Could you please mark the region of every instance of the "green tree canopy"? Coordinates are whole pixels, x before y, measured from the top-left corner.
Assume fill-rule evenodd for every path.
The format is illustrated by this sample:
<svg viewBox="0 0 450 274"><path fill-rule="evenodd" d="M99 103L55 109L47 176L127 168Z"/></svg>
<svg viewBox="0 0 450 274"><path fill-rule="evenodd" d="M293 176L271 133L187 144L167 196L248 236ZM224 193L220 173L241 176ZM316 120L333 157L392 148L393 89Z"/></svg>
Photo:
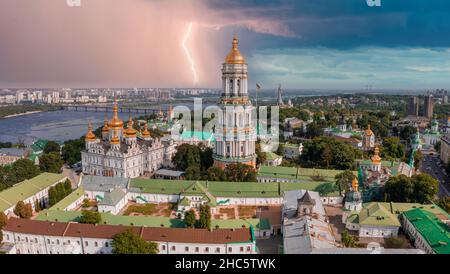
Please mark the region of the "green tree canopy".
<svg viewBox="0 0 450 274"><path fill-rule="evenodd" d="M61 169L64 163L59 153L53 152L47 154L43 154L39 159L39 166L41 170L41 171L53 173L61 173Z"/></svg>
<svg viewBox="0 0 450 274"><path fill-rule="evenodd" d="M80 161L81 161L81 152L85 147L85 143L84 136L83 138L72 140L66 141L63 146L61 152L61 156L64 161L69 164L72 165Z"/></svg>
<svg viewBox="0 0 450 274"><path fill-rule="evenodd" d="M21 218L27 219L31 218L33 213L32 206L30 203L26 204L22 201L19 201L16 205L13 211L15 215Z"/></svg>
<svg viewBox="0 0 450 274"><path fill-rule="evenodd" d="M239 163L234 163L227 165L224 172L227 180L233 182L255 182L257 181L256 176L256 172L254 168L248 165Z"/></svg>
<svg viewBox="0 0 450 274"><path fill-rule="evenodd" d="M404 175L395 176L390 178L386 183L384 189L388 202L426 203L432 200L434 196L438 191L439 185L438 181L433 178L427 174L418 174L420 175L415 175L410 178Z"/></svg>
<svg viewBox="0 0 450 274"><path fill-rule="evenodd" d="M53 141L48 141L43 150L43 153L46 154L53 152L60 153L60 146L57 142Z"/></svg>
<svg viewBox="0 0 450 274"><path fill-rule="evenodd" d="M185 213L185 215L184 220L187 227L190 228L194 227L194 226L196 222L196 217L195 213L193 209L190 210Z"/></svg>
<svg viewBox="0 0 450 274"><path fill-rule="evenodd" d="M123 231L125 232L117 234L113 237L112 246L113 248L112 253L115 254L157 254L159 251L156 243L152 242L147 242L137 235L130 230Z"/></svg>
<svg viewBox="0 0 450 274"><path fill-rule="evenodd" d="M80 223L93 224L97 224L101 222L102 218L101 219L101 214L98 212L91 211L87 210L83 210L82 212L82 216L81 216L79 221Z"/></svg>
<svg viewBox="0 0 450 274"><path fill-rule="evenodd" d="M339 191L340 195L342 195L342 191L344 191L346 194L350 189L351 183L356 176L354 174L351 170L347 170L343 172L338 174L335 176L336 184L337 187Z"/></svg>
<svg viewBox="0 0 450 274"><path fill-rule="evenodd" d="M200 167L198 166L191 166L187 168L185 172L185 178L188 180L199 180L201 178L201 174Z"/></svg>
<svg viewBox="0 0 450 274"><path fill-rule="evenodd" d="M177 151L173 157L172 160L173 163L177 169L182 171L186 171L187 168L192 166L196 166L200 167L201 161L201 154L200 150L198 146L186 144L183 144L177 147Z"/></svg>
<svg viewBox="0 0 450 274"><path fill-rule="evenodd" d="M383 144L380 150L381 150L381 157L387 160L402 159L405 155L405 147L404 145L400 143L400 139L397 137L389 137L383 139Z"/></svg>
<svg viewBox="0 0 450 274"><path fill-rule="evenodd" d="M226 179L225 172L221 168L213 166L211 166L207 171L205 177L206 180L211 181L225 181Z"/></svg>

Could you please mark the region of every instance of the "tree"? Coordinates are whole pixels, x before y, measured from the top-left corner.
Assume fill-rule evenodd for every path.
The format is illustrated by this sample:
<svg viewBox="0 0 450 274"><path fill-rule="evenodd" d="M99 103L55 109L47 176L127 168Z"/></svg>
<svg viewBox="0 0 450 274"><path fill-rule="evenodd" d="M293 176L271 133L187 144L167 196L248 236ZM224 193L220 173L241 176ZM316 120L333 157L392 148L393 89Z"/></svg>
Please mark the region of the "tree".
<svg viewBox="0 0 450 274"><path fill-rule="evenodd" d="M420 164L423 159L423 155L421 151L419 150L415 152L414 157L414 168L417 169L420 167Z"/></svg>
<svg viewBox="0 0 450 274"><path fill-rule="evenodd" d="M413 202L411 198L413 194L414 190L414 186L410 178L404 175L398 175L400 176L390 177L385 185L384 190L386 194L388 202L402 202L406 203Z"/></svg>
<svg viewBox="0 0 450 274"><path fill-rule="evenodd" d="M82 215L79 222L81 223L90 224L97 224L101 222L101 214L98 212L83 210L82 213Z"/></svg>
<svg viewBox="0 0 450 274"><path fill-rule="evenodd" d="M37 199L34 204L35 204L35 211L37 212L41 211L41 208L39 200Z"/></svg>
<svg viewBox="0 0 450 274"><path fill-rule="evenodd" d="M33 214L32 205L28 203L26 205L23 201L19 201L16 205L13 211L15 215L21 218L27 219L31 218L32 214Z"/></svg>
<svg viewBox="0 0 450 274"><path fill-rule="evenodd" d="M194 227L194 226L196 222L196 218L195 211L192 209L188 211L185 214L184 220L187 227L190 228Z"/></svg>
<svg viewBox="0 0 450 274"><path fill-rule="evenodd" d="M446 196L444 197L439 200L438 201L438 205L448 213L450 214L450 197L448 196Z"/></svg>
<svg viewBox="0 0 450 274"><path fill-rule="evenodd" d="M91 204L89 200L89 198L88 200L87 198L83 200L82 204L82 208L88 208L92 205Z"/></svg>
<svg viewBox="0 0 450 274"><path fill-rule="evenodd" d="M4 178L7 184L10 186L28 179L38 176L41 172L37 166L31 160L25 159L20 159L12 164L10 168L7 170L7 174L8 178Z"/></svg>
<svg viewBox="0 0 450 274"><path fill-rule="evenodd" d="M349 248L358 246L357 245L357 241L359 240L357 236L350 235L347 230L344 230L341 234L341 240L344 246Z"/></svg>
<svg viewBox="0 0 450 274"><path fill-rule="evenodd" d="M398 159L402 159L404 157L405 153L405 149L404 145L400 143L400 139L397 137L388 137L383 140L383 145L381 148L381 157L384 158L388 160Z"/></svg>
<svg viewBox="0 0 450 274"><path fill-rule="evenodd" d="M330 183L324 183L322 184L321 184L314 189L314 191L318 192L320 195L321 196L325 196L328 194L335 192L338 188L336 184Z"/></svg>
<svg viewBox="0 0 450 274"><path fill-rule="evenodd" d="M262 151L260 142L258 141L255 146L255 152L257 156L256 163L258 166L262 164L266 161L266 154L263 152Z"/></svg>
<svg viewBox="0 0 450 274"><path fill-rule="evenodd" d="M225 171L225 176L228 181L235 182L256 182L256 172L253 167L250 166L245 164L237 163L233 163L226 166L224 173Z"/></svg>
<svg viewBox="0 0 450 274"><path fill-rule="evenodd" d="M157 254L159 251L156 243L152 242L147 242L140 237L129 229L125 231L115 235L113 238L112 245L113 248L112 253L115 254Z"/></svg>
<svg viewBox="0 0 450 274"><path fill-rule="evenodd" d="M428 203L426 202L432 201L433 197L437 194L439 186L439 182L427 174L418 174L420 175L415 175L410 178L404 175L395 176L390 178L386 183L384 189L387 198L387 202Z"/></svg>
<svg viewBox="0 0 450 274"><path fill-rule="evenodd" d="M351 189L350 188L351 183L355 177L356 177L352 171L348 170L338 174L335 176L336 184L337 187L339 191L339 195L342 195L342 191L347 192Z"/></svg>
<svg viewBox="0 0 450 274"><path fill-rule="evenodd" d="M206 205L207 206L204 205L200 206L200 217L198 223L198 228L209 229L210 229L211 225L211 218L210 207Z"/></svg>
<svg viewBox="0 0 450 274"><path fill-rule="evenodd" d="M23 201L18 201L14 209L13 210L14 214L20 218L23 213L25 205Z"/></svg>
<svg viewBox="0 0 450 274"><path fill-rule="evenodd" d="M213 157L213 149L209 147L207 147L202 144L199 145L200 153L200 163L201 163L200 167L202 171L206 171L208 168L212 166L214 162Z"/></svg>
<svg viewBox="0 0 450 274"><path fill-rule="evenodd" d="M208 169L206 173L205 179L211 181L224 181L226 180L225 171L218 167L213 166L209 168Z"/></svg>
<svg viewBox="0 0 450 274"><path fill-rule="evenodd" d="M43 150L43 153L46 154L53 152L55 152L59 154L61 149L59 144L57 142L53 141L48 141Z"/></svg>
<svg viewBox="0 0 450 274"><path fill-rule="evenodd" d="M177 147L177 151L174 156L173 155L172 161L174 165L177 169L182 171L186 171L187 168L193 166L200 166L201 162L201 157L200 152L201 154L199 147L197 146L187 144L183 144Z"/></svg>
<svg viewBox="0 0 450 274"><path fill-rule="evenodd" d="M188 180L199 180L201 176L200 166L191 166L187 168L185 172L185 178Z"/></svg>
<svg viewBox="0 0 450 274"><path fill-rule="evenodd" d="M4 212L1 212L0 210L0 230L1 230L6 226L8 219Z"/></svg>
<svg viewBox="0 0 450 274"><path fill-rule="evenodd" d="M80 161L81 161L81 152L85 147L85 142L84 137L79 139L66 141L63 146L61 150L61 156L64 161L70 165L72 165Z"/></svg>
<svg viewBox="0 0 450 274"><path fill-rule="evenodd" d="M400 249L404 249L408 247L408 243L406 239L397 237L387 237L389 238L384 238L384 246L385 248Z"/></svg>
<svg viewBox="0 0 450 274"><path fill-rule="evenodd" d="M318 122L314 122L307 125L307 129L306 136L309 138L313 138L322 136L324 133L323 127L318 124Z"/></svg>
<svg viewBox="0 0 450 274"><path fill-rule="evenodd" d="M43 154L39 159L39 166L41 170L41 171L53 173L61 173L61 169L64 163L59 154L60 153L52 152L48 154Z"/></svg>
<svg viewBox="0 0 450 274"><path fill-rule="evenodd" d="M412 201L419 203L427 203L433 200L434 195L436 195L439 189L439 182L428 174L424 173L422 174L415 175L411 178L413 183L414 189L412 197Z"/></svg>
<svg viewBox="0 0 450 274"><path fill-rule="evenodd" d="M55 205L58 201L58 195L55 187L53 186L51 186L48 191L48 194L49 206L51 206Z"/></svg>
<svg viewBox="0 0 450 274"><path fill-rule="evenodd" d="M72 193L72 187L71 182L68 178L64 183L64 188L65 196L70 195L68 194Z"/></svg>
<svg viewBox="0 0 450 274"><path fill-rule="evenodd" d="M418 129L412 126L404 126L400 131L400 137L404 140L409 141L412 135L416 134Z"/></svg>

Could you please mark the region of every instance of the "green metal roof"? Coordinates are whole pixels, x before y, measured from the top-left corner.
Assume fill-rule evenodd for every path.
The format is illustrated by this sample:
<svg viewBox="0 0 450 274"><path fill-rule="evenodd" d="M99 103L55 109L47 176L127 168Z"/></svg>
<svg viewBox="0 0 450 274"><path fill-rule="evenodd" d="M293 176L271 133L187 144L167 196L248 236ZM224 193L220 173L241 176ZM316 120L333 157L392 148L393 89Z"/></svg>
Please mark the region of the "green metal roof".
<svg viewBox="0 0 450 274"><path fill-rule="evenodd" d="M267 183L249 182L241 182L237 183L233 182L212 182L200 181L197 185L203 186L203 189L199 187L195 188L191 187L197 181L175 180L134 179L131 179L130 184L132 192L133 188L144 193L165 194L170 194L177 195L183 193L191 195L195 194L198 195L206 194L205 190L215 198L220 197L281 197L284 191L304 189L305 190L314 190L325 182L306 181L298 183L288 182L271 182ZM329 196L334 196L338 195L338 192L326 194Z"/></svg>
<svg viewBox="0 0 450 274"><path fill-rule="evenodd" d="M109 192L106 192L103 198L99 203L99 205L103 205L114 206L119 203L119 201L123 199L126 195L126 194L123 190L116 188Z"/></svg>
<svg viewBox="0 0 450 274"><path fill-rule="evenodd" d="M334 182L336 175L343 172L343 170L321 169L301 168L293 167L289 167L275 166L277 167L269 166L260 166L257 176L262 177L269 177L274 178L287 179L298 180L307 182L309 181L313 181L312 177L319 176L324 178L323 182ZM354 171L354 174L357 175L357 171Z"/></svg>
<svg viewBox="0 0 450 274"><path fill-rule="evenodd" d="M189 140L194 138L200 141L209 141L214 142L215 140L214 136L213 134L209 132L197 131L185 131L181 134L180 139L183 140Z"/></svg>
<svg viewBox="0 0 450 274"><path fill-rule="evenodd" d="M359 212L354 212L348 215L352 217L351 221L364 225L389 226L400 226L400 223L398 219L399 215L405 212L416 208L425 210L433 214L443 214L448 217L447 213L439 207L434 204L430 204L408 203L390 203L373 202L369 203L363 203L363 209Z"/></svg>
<svg viewBox="0 0 450 274"><path fill-rule="evenodd" d="M166 217L144 216L131 216L113 215L109 213L100 213L102 218L102 224L114 225L135 226L158 227L181 228L185 227L184 221L180 219L173 219ZM211 220L211 227L214 228L217 226L220 228L241 228L244 226L248 228L252 225L256 228L266 230L271 228L269 219L240 219L238 220ZM66 222L78 222L81 216L81 211L70 211L48 210L43 210L36 218L36 220L43 221Z"/></svg>
<svg viewBox="0 0 450 274"><path fill-rule="evenodd" d="M70 194L60 201L51 207L50 210L63 210L76 201L81 197L84 197L84 191L83 187L79 187Z"/></svg>
<svg viewBox="0 0 450 274"><path fill-rule="evenodd" d="M265 155L266 155L266 159L269 160L273 160L281 158L281 156L276 154L277 153L270 152L266 152Z"/></svg>
<svg viewBox="0 0 450 274"><path fill-rule="evenodd" d="M404 217L410 221L412 225L416 228L417 232L424 238L435 253L440 254L450 254L450 227L441 221L432 213L420 208L416 208L408 211L404 213Z"/></svg>
<svg viewBox="0 0 450 274"><path fill-rule="evenodd" d="M65 176L61 174L47 173L43 173L33 178L22 182L21 182L1 192L0 193L0 211L4 211L13 206L18 202L26 199L34 195L44 189L54 184L59 181L64 180Z"/></svg>
<svg viewBox="0 0 450 274"><path fill-rule="evenodd" d="M400 223L396 215L392 213L386 208L378 203L372 203L368 206L363 208L358 215L359 225L382 226L389 226L400 227Z"/></svg>

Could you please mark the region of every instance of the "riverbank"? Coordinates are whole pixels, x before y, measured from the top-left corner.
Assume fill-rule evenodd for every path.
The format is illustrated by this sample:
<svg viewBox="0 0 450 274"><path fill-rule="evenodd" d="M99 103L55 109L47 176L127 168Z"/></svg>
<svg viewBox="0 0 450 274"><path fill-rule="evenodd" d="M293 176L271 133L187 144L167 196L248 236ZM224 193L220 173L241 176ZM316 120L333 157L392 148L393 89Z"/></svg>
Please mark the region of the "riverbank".
<svg viewBox="0 0 450 274"><path fill-rule="evenodd" d="M11 118L16 117L28 115L33 114L40 113L44 111L29 111L24 113L19 113L5 116L0 118L1 119Z"/></svg>

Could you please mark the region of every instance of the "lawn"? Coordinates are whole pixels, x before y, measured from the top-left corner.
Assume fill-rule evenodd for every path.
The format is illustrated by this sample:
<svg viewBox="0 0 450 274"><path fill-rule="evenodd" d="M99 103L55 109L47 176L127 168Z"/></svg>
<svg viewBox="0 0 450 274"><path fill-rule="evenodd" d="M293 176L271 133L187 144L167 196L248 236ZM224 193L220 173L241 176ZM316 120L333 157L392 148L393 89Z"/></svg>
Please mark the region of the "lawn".
<svg viewBox="0 0 450 274"><path fill-rule="evenodd" d="M128 207L123 215L128 216L132 214L133 213L138 213L132 215L152 215L156 213L157 211L157 205L155 204L142 204L144 205L137 204L133 204L135 205L131 205Z"/></svg>

